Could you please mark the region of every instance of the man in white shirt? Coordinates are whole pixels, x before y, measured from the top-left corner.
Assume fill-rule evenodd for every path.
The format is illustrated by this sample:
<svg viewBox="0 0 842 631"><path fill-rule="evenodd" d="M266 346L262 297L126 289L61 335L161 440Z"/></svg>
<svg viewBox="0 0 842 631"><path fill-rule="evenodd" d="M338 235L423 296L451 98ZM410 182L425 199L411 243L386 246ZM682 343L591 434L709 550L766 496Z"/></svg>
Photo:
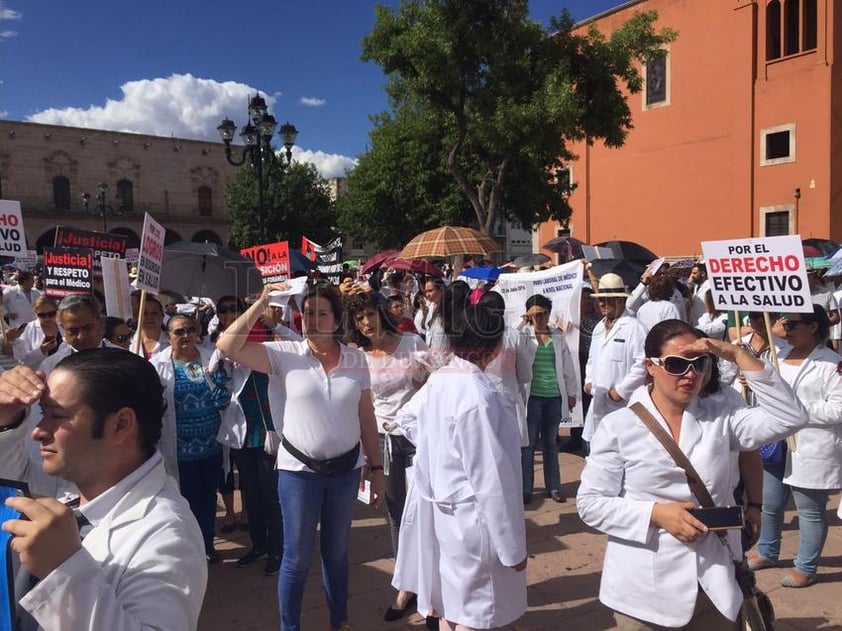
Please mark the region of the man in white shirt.
<svg viewBox="0 0 842 631"><path fill-rule="evenodd" d="M18 603L42 628L51 631L122 629L196 629L207 580L207 570L202 538L198 527L174 480L165 473L162 457L156 446L161 434L164 401L159 376L146 360L121 349L105 348L76 353L66 358L47 379L23 365L0 376L0 476L27 479L32 464L22 449L25 436L23 420L28 406L39 403L44 415L31 436L40 443L44 473L65 478L77 486L81 500L78 514L53 498L11 498L6 505L24 514L28 520L7 520L2 528L13 535L11 546L29 572L41 580Z"/></svg>
<svg viewBox="0 0 842 631"><path fill-rule="evenodd" d="M17 275L17 286L8 288L3 291L3 306L11 327L19 327L35 319L33 304L36 298L40 296L41 292L33 287L34 283L34 276L30 271L20 270Z"/></svg>

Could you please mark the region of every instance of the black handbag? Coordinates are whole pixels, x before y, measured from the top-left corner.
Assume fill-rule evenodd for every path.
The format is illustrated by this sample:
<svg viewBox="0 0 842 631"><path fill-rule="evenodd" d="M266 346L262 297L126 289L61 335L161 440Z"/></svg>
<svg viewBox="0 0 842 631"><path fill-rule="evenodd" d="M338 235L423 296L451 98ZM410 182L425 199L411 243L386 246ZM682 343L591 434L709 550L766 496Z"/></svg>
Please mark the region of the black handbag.
<svg viewBox="0 0 842 631"><path fill-rule="evenodd" d="M757 588L754 573L743 560L733 560L735 577L742 591L744 599L740 615L741 628L753 631L774 631L775 614L771 601L763 591ZM641 403L631 404L630 409L635 413L664 447L678 466L684 470L689 487L703 508L715 507L715 503L695 468L673 439ZM723 544L727 547L723 533L717 533Z"/></svg>

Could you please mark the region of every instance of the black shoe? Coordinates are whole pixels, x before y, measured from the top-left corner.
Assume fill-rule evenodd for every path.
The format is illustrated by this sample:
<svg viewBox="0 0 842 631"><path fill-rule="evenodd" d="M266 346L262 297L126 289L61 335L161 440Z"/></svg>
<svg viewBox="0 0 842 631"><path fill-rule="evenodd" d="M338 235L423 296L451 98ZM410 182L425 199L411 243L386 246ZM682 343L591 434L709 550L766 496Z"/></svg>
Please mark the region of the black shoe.
<svg viewBox="0 0 842 631"><path fill-rule="evenodd" d="M397 621L405 616L410 608L415 605L417 598L415 594L412 594L403 608L397 608L390 606L388 608L384 614L384 621L389 622Z"/></svg>
<svg viewBox="0 0 842 631"><path fill-rule="evenodd" d="M523 505L527 505L531 503L532 497L531 493L523 493Z"/></svg>
<svg viewBox="0 0 842 631"><path fill-rule="evenodd" d="M245 567L266 556L267 552L252 549L246 554L240 558L238 560L236 564L239 567Z"/></svg>
<svg viewBox="0 0 842 631"><path fill-rule="evenodd" d="M264 567L264 576L273 576L278 575L280 571L281 561L281 557L269 556L266 561Z"/></svg>
<svg viewBox="0 0 842 631"><path fill-rule="evenodd" d="M567 501L565 496L563 495L561 491L555 490L551 491L549 495L552 500L557 503L564 503Z"/></svg>
<svg viewBox="0 0 842 631"><path fill-rule="evenodd" d="M209 564L217 564L220 560L219 556L215 549L212 549L206 552L206 559Z"/></svg>
<svg viewBox="0 0 842 631"><path fill-rule="evenodd" d="M435 631L439 630L439 618L432 616L425 616L425 626L429 629Z"/></svg>

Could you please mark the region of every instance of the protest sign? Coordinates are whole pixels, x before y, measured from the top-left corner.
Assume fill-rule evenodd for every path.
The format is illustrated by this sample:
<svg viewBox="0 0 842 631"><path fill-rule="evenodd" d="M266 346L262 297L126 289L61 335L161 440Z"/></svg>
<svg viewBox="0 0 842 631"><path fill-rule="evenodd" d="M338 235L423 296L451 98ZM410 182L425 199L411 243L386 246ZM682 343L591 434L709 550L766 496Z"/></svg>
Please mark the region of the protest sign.
<svg viewBox="0 0 842 631"><path fill-rule="evenodd" d="M242 249L240 253L251 260L260 272L264 284L276 283L287 280L290 276L290 261L288 241L284 241Z"/></svg>
<svg viewBox="0 0 842 631"><path fill-rule="evenodd" d="M580 309L580 302L583 274L583 264L578 260L548 269L535 272L501 274L493 290L501 294L505 301L505 317L508 325L515 328L522 324L526 300L534 294L542 294L552 301L553 307L550 316L550 324L556 326L566 332L564 338L571 352L579 386L578 390L570 395L577 396L577 403L570 417L562 419L562 425L570 427L579 427L583 425L583 418L581 402L581 378L578 360Z"/></svg>
<svg viewBox="0 0 842 631"><path fill-rule="evenodd" d="M160 288L160 280L163 257L166 230L163 226L153 219L149 213L145 213L138 264L137 279L136 284L137 288L153 293L158 293Z"/></svg>
<svg viewBox="0 0 842 631"><path fill-rule="evenodd" d="M15 262L16 266L22 269L33 269L36 265L38 261L37 250L25 250L25 251L15 255Z"/></svg>
<svg viewBox="0 0 842 631"><path fill-rule="evenodd" d="M20 201L4 200L0 200L0 256L18 256L26 250L26 240L21 212Z"/></svg>
<svg viewBox="0 0 842 631"><path fill-rule="evenodd" d="M120 258L125 258L128 237L122 235L101 233L62 226L57 226L54 247L89 248L93 251L94 268L93 272L95 281L101 281L102 275L100 261L103 252L118 256Z"/></svg>
<svg viewBox="0 0 842 631"><path fill-rule="evenodd" d="M612 248L601 246L595 246L583 245L582 248L583 254L587 261L591 261L599 259L605 259L622 258L622 254L617 254Z"/></svg>
<svg viewBox="0 0 842 631"><path fill-rule="evenodd" d="M73 293L91 293L93 288L93 250L89 248L44 248L45 282L45 292L48 297L60 298Z"/></svg>
<svg viewBox="0 0 842 631"><path fill-rule="evenodd" d="M813 308L800 235L795 235L701 242L715 306L718 311L813 312Z"/></svg>
<svg viewBox="0 0 842 631"><path fill-rule="evenodd" d="M128 322L132 317L130 296L132 289L129 282L127 263L124 259L113 257L103 257L101 261L103 278L103 292L106 302L106 311L107 315L120 318Z"/></svg>
<svg viewBox="0 0 842 631"><path fill-rule="evenodd" d="M325 245L320 245L302 236L301 252L310 260L315 262L321 275L335 284L339 283L342 270L341 259L342 261L342 239L338 237Z"/></svg>
<svg viewBox="0 0 842 631"><path fill-rule="evenodd" d="M140 252L139 248L127 248L126 250L125 259L127 263L132 265L137 264L139 257Z"/></svg>

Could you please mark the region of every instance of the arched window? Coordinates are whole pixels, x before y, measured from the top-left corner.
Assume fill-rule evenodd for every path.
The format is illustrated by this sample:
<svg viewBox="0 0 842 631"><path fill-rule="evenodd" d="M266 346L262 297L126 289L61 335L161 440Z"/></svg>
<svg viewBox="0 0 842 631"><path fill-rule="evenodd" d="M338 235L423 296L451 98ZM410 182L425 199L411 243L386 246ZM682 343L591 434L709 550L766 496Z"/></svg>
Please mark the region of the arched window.
<svg viewBox="0 0 842 631"><path fill-rule="evenodd" d="M806 51L816 49L817 45L818 16L817 5L817 0L803 0L803 17L802 24L803 28L802 43L802 50Z"/></svg>
<svg viewBox="0 0 842 631"><path fill-rule="evenodd" d="M55 208L61 210L69 210L71 204L70 187L70 183L68 178L64 176L55 176L52 181L53 191L53 197Z"/></svg>
<svg viewBox="0 0 842 631"><path fill-rule="evenodd" d="M766 11L766 61L781 58L781 5L779 0L772 0L767 4Z"/></svg>
<svg viewBox="0 0 842 631"><path fill-rule="evenodd" d="M192 237L191 241L199 243L214 243L218 245L222 245L222 240L214 231L210 230L200 230Z"/></svg>
<svg viewBox="0 0 842 631"><path fill-rule="evenodd" d="M117 182L117 193L116 191L117 203L119 204L123 211L133 211L133 185L131 181L127 179L122 179Z"/></svg>
<svg viewBox="0 0 842 631"><path fill-rule="evenodd" d="M785 43L784 54L787 55L797 54L800 50L800 0L786 0L784 7L784 41Z"/></svg>
<svg viewBox="0 0 842 631"><path fill-rule="evenodd" d="M210 216L212 213L212 189L207 186L202 186L198 188L198 201L199 215L204 216Z"/></svg>

